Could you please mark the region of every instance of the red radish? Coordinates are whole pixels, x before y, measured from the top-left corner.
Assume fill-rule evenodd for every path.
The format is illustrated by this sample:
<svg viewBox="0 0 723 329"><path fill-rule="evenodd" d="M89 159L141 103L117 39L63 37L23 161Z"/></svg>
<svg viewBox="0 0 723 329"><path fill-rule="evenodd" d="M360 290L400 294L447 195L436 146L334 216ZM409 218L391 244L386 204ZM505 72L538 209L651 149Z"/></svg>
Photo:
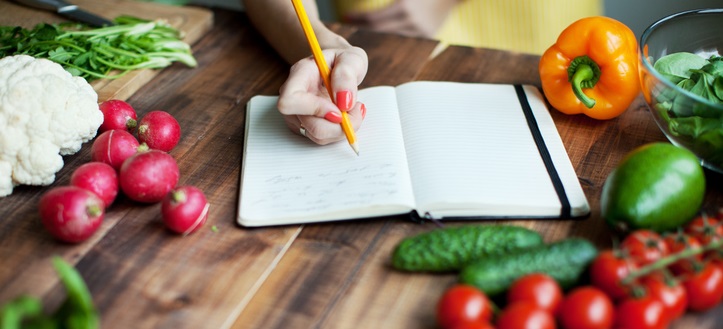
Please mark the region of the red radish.
<svg viewBox="0 0 723 329"><path fill-rule="evenodd" d="M104 204L102 200L92 192L76 186L61 186L52 189L44 193L39 202L39 207L42 223L49 232L58 239L70 243L78 243L84 241L97 231L104 217Z"/></svg>
<svg viewBox="0 0 723 329"><path fill-rule="evenodd" d="M183 186L175 189L166 195L162 201L161 210L163 222L169 229L177 233L185 235L192 233L201 227L205 222L208 216L208 211L210 206L203 192L199 189L193 186Z"/></svg>
<svg viewBox="0 0 723 329"><path fill-rule="evenodd" d="M136 154L126 160L120 168L120 187L124 194L133 200L140 202L152 203L161 201L176 185L180 177L180 173L175 159L169 154L159 150L148 150Z"/></svg>
<svg viewBox="0 0 723 329"><path fill-rule="evenodd" d="M96 138L91 147L91 157L92 161L106 163L118 170L126 159L137 153L140 145L137 139L130 133L124 130L114 129L102 133Z"/></svg>
<svg viewBox="0 0 723 329"><path fill-rule="evenodd" d="M124 101L115 99L111 99L103 102L99 106L100 110L103 114L104 120L100 127L98 128L100 133L110 130L117 129L131 131L137 127L137 114L133 107Z"/></svg>
<svg viewBox="0 0 723 329"><path fill-rule="evenodd" d="M104 202L106 208L110 206L115 199L119 191L119 187L118 176L115 169L108 164L101 162L90 162L82 165L73 172L70 179L70 185L81 187L94 193Z"/></svg>
<svg viewBox="0 0 723 329"><path fill-rule="evenodd" d="M175 118L167 112L161 111L151 111L144 116L139 123L138 130L138 138L141 143L146 143L149 148L168 152L176 146L180 139L181 132L179 124Z"/></svg>

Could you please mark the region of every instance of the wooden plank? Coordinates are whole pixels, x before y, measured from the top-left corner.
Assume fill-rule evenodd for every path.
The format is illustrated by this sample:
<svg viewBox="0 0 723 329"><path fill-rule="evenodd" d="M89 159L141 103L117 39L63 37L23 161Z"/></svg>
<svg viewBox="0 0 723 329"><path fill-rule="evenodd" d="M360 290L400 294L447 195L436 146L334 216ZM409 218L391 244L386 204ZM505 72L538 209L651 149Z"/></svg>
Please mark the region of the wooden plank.
<svg viewBox="0 0 723 329"><path fill-rule="evenodd" d="M255 292L298 233L299 227L242 230L235 224L246 99L257 93L276 93L287 68L279 64L278 57L269 56L270 49L258 46L261 40L248 28L248 23L241 14L221 17L215 28L198 43L197 57L204 65L192 70L179 66L165 70L145 88L128 99L141 113L155 109L163 109L178 118L183 131L181 143L171 152L181 168L181 184L196 185L204 191L211 203L209 219L202 230L186 237L175 237L161 227L157 205L145 207L125 200L133 207L78 264L78 269L87 276L87 282L106 323L123 328L224 328L232 321Z"/></svg>
<svg viewBox="0 0 723 329"><path fill-rule="evenodd" d="M1 199L0 217L7 218L0 223L0 235L5 243L0 248L0 257L2 264L0 271L0 300L6 300L21 293L40 295L57 283L57 277L50 266L49 257L55 253L75 262L113 226L126 210L120 205L116 207L117 216L109 216L96 234L85 244L72 246L48 243L48 237L41 226L35 203L46 188L21 186L16 188L13 195ZM81 0L72 2L90 11L100 13L109 18L125 13L148 19L162 18L186 33L185 41L191 43L197 41L213 25L213 13L206 9L192 7L182 8L125 0ZM157 74L159 70L141 70L116 80L99 80L94 83L94 87L99 94L99 101L110 98L125 99L140 88ZM63 18L52 13L27 7L8 1L1 1L0 6L0 25L15 25L30 27L42 22L52 23L63 22ZM78 154L65 157L66 167L56 174L57 180L53 186L67 184L71 170L90 158L86 151ZM26 276L38 279L27 281Z"/></svg>
<svg viewBox="0 0 723 329"><path fill-rule="evenodd" d="M138 328L420 328L435 328L434 306L444 290L455 281L457 276L403 273L392 270L388 264L392 249L401 238L435 228L431 223L420 225L399 217L362 221L252 229L240 228L235 224L246 102L255 94L276 94L288 72L288 67L250 27L243 14L216 10L216 26L194 46L200 65L196 70L176 65L162 71L127 100L142 114L155 109L166 110L178 118L183 131L180 144L171 152L181 168L181 183L202 187L212 205L209 220L200 232L181 238L166 231L160 222L159 206L138 204L122 197L112 206L100 231L89 241L79 245L58 244L42 229L36 207L40 194L50 188L19 186L14 194L0 201L0 304L22 293L41 297L49 309L57 305L65 294L50 264L50 257L57 254L74 263L88 284L102 316L103 327ZM342 33L369 52L371 65L363 86L400 83L419 79L489 82L527 82L537 85L537 57L453 46L427 62L436 42L383 35L343 28ZM581 117L552 113L596 213L602 181L622 155L637 142L661 139L639 101L621 118L602 122ZM604 247L613 236L597 214L583 221L509 221L505 223L535 228L551 241L568 236L586 236ZM714 328L723 320L722 305L708 312L688 315L671 325L671 329ZM89 160L89 144L77 154L67 158L54 186L67 184L71 171ZM723 204L723 178L710 175L707 205ZM450 222L445 225L466 225L470 222Z"/></svg>
<svg viewBox="0 0 723 329"><path fill-rule="evenodd" d="M195 185L204 191L211 205L208 221L202 230L186 237L178 237L165 230L160 221L159 204L145 205L120 197L108 211L102 227L90 240L78 245L68 245L57 242L42 228L37 210L38 197L50 187L19 186L13 195L0 200L0 238L0 303L22 294L42 297L49 310L57 307L64 294L50 263L50 256L59 255L74 263L86 281L102 316L103 326L125 328L221 328L233 320L298 233L298 227L249 230L241 229L235 224L245 103L255 93L276 93L287 70L268 48L262 47L258 36L250 32L249 25L242 15L227 13L211 33L199 42L197 56L203 65L193 69L175 65L160 72L151 83L128 99L141 116L151 110L162 109L174 115L182 127L182 140L171 153L178 162L181 173L180 183ZM90 144L86 144L77 155L68 156L54 186L67 184L72 170L89 160Z"/></svg>
<svg viewBox="0 0 723 329"><path fill-rule="evenodd" d="M77 0L71 2L88 11L111 20L120 15L130 15L150 20L163 19L183 33L183 41L189 44L193 44L201 38L213 25L213 13L209 10L201 7L185 6L181 7L129 0ZM151 80L160 70L145 69L132 72L116 79L106 79L93 81L92 85L98 94L100 101L111 99L120 99L125 100ZM56 23L66 21L64 18L53 13L23 6L11 1L1 1L0 10L3 14L0 18L0 25L32 27L39 23Z"/></svg>

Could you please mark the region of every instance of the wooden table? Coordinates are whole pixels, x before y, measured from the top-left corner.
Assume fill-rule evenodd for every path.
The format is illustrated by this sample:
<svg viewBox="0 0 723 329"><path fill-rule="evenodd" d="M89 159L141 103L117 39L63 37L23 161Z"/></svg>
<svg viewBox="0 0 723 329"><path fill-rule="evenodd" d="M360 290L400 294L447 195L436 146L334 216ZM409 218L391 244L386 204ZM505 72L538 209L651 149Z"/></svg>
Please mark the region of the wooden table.
<svg viewBox="0 0 723 329"><path fill-rule="evenodd" d="M208 222L200 231L185 237L175 236L161 226L159 204L141 205L121 197L110 209L100 230L89 241L75 246L56 242L41 226L37 208L38 199L49 187L17 187L12 195L0 200L0 303L23 293L41 297L48 309L54 309L65 295L49 260L57 254L74 264L86 280L106 328L435 328L434 306L443 291L457 280L455 275L408 274L392 270L388 264L392 249L401 238L432 229L434 224L418 224L401 217L311 225L247 229L235 224L244 131L245 103L255 94L276 94L289 68L250 26L242 13L216 10L214 28L193 46L200 66L192 70L177 64L163 71L128 100L141 114L160 108L178 117L184 134L180 143L171 153L179 162L182 183L202 187L212 204ZM508 221L540 232L548 242L574 235L591 239L601 248L609 248L614 235L601 218L599 202L603 181L625 153L645 143L665 140L640 97L620 118L600 122L583 116L552 114L592 208L592 215L586 220ZM369 52L370 70L362 86L394 85L413 80L439 80L500 83L527 83L540 86L536 56L494 50L451 47L433 57L434 41L365 32L334 25L335 29ZM687 315L673 324L673 328L720 328L723 321L722 305L707 313ZM66 165L58 174L54 186L68 184L70 172L90 159L88 143L78 154L65 157ZM712 210L723 203L722 177L706 171L709 183L704 209Z"/></svg>

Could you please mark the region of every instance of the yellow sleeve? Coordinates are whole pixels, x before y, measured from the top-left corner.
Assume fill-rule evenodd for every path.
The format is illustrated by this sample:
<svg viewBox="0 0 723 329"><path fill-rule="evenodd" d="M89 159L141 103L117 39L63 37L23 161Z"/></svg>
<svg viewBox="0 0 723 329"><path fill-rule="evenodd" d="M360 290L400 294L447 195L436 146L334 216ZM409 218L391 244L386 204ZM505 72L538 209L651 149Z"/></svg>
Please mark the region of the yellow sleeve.
<svg viewBox="0 0 723 329"><path fill-rule="evenodd" d="M438 39L450 44L503 49L536 54L541 54L556 41L557 37L563 29L576 20L584 17L602 14L602 7L601 0L466 0L455 8L437 35Z"/></svg>
<svg viewBox="0 0 723 329"><path fill-rule="evenodd" d="M335 7L335 12L337 13L337 17L343 17L344 13L353 12L361 12L377 10L385 7L389 5L396 0L334 0L333 3Z"/></svg>
<svg viewBox="0 0 723 329"><path fill-rule="evenodd" d="M541 54L554 43L561 31L577 19L602 14L602 0L463 0L450 14L437 35L438 39L448 44L502 49L535 54ZM340 16L345 12L380 9L395 0L335 0L336 10Z"/></svg>

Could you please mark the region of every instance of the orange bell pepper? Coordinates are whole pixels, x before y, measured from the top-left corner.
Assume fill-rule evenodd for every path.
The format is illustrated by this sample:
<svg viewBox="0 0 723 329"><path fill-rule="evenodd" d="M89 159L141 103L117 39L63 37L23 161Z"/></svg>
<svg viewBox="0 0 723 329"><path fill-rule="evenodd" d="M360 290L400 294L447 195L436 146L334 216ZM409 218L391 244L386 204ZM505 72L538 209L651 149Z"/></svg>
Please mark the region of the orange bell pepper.
<svg viewBox="0 0 723 329"><path fill-rule="evenodd" d="M543 54L539 63L539 71L543 92L552 106L563 113L570 114L582 113L592 118L604 120L616 117L626 110L639 93L638 57L637 42L634 34L625 24L607 17L595 16L581 19L573 23L562 31L556 42Z"/></svg>

